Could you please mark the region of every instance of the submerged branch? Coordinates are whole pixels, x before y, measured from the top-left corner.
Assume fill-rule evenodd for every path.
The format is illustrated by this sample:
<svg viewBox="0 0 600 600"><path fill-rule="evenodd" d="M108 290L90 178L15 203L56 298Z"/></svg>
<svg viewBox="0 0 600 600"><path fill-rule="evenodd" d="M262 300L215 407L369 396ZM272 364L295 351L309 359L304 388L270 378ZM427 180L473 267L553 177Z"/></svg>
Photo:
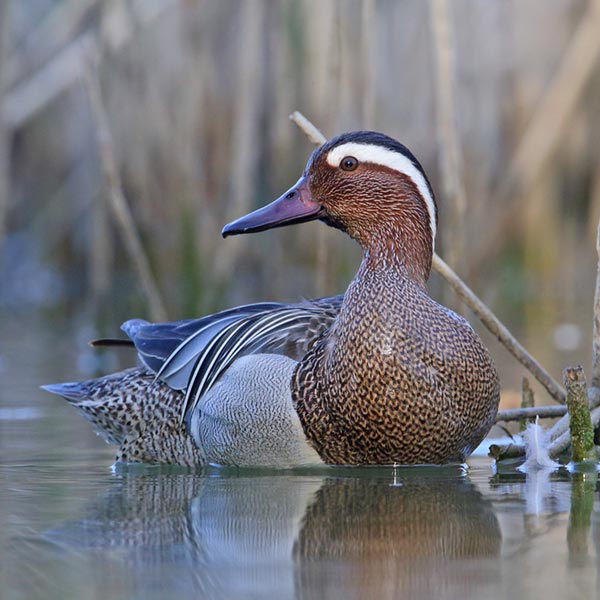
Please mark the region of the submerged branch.
<svg viewBox="0 0 600 600"><path fill-rule="evenodd" d="M524 444L512 443L505 445L498 445L494 444L489 446L489 456L495 459L496 461L522 457L525 456L525 448Z"/></svg>
<svg viewBox="0 0 600 600"><path fill-rule="evenodd" d="M562 429L564 423L566 420L566 429L552 441L548 449L548 453L551 458L556 458L562 454L571 444L571 436L568 429L569 425L569 415L567 414L549 431L549 438L552 439L552 433L556 431L560 423ZM489 449L489 455L497 460L502 460L521 457L526 455L526 449L524 444L515 443L504 445L492 445ZM592 410L590 415L592 427L597 427L600 422L600 407L598 406ZM564 407L554 407L558 409Z"/></svg>
<svg viewBox="0 0 600 600"><path fill-rule="evenodd" d="M432 267L454 290L465 303L479 318L486 327L545 388L553 399L558 402L564 404L566 397L564 390L540 364L516 339L494 314L459 277L438 255L434 253ZM325 136L300 112L296 111L290 115L290 119L301 129L314 144L319 145L323 144L326 140Z"/></svg>
<svg viewBox="0 0 600 600"><path fill-rule="evenodd" d="M542 406L540 407L529 407L499 411L496 418L496 422L518 421L524 419L534 419L535 417L544 418L555 418L564 416L567 412L567 406Z"/></svg>

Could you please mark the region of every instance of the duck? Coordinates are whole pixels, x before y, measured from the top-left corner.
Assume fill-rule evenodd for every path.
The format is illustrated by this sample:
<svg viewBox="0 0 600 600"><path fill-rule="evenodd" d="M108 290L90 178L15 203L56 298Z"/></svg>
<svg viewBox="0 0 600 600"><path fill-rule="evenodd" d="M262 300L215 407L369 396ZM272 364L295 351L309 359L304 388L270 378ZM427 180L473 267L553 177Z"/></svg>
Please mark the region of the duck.
<svg viewBox="0 0 600 600"><path fill-rule="evenodd" d="M278 199L224 226L223 237L257 232L317 220L348 234L364 251L360 267L344 294L294 303L265 302L236 307L200 318L158 324L134 318L121 325L128 340L99 340L96 345L127 344L137 351L137 367L88 381L43 386L47 391L62 396L80 412L106 441L119 446L116 463L133 463L287 468L322 465L441 464L461 462L479 445L495 421L500 393L498 373L489 352L468 321L429 296L426 285L431 269L439 212L431 184L421 164L406 146L385 134L372 131L352 131L333 138L314 151L298 181Z"/></svg>

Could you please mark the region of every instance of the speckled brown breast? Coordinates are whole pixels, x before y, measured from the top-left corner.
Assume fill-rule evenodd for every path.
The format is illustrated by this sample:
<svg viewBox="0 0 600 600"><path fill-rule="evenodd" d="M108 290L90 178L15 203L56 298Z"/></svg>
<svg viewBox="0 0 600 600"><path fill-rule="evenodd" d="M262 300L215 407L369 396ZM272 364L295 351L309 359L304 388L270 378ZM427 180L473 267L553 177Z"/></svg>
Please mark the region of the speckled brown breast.
<svg viewBox="0 0 600 600"><path fill-rule="evenodd" d="M463 460L480 442L493 424L499 400L499 382L495 368L487 351L467 322L435 302L417 284L397 270L370 271L362 269L348 289L340 314L331 331L318 342L296 369L292 383L293 398L306 435L323 460L331 464L440 463Z"/></svg>

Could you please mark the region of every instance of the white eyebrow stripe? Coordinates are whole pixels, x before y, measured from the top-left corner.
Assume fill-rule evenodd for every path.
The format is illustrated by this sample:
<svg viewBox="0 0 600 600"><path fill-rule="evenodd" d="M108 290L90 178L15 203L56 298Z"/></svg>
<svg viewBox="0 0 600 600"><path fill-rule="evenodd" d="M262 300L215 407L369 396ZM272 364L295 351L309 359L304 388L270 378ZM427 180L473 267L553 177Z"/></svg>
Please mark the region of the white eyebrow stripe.
<svg viewBox="0 0 600 600"><path fill-rule="evenodd" d="M436 212L435 203L426 180L420 170L415 166L411 160L402 154L381 146L353 142L349 142L333 148L327 153L326 162L333 167L338 167L342 159L347 156L353 156L360 162L366 162L380 165L398 171L411 179L417 188L425 203L429 218L429 222L432 234L432 242L435 243L436 231Z"/></svg>

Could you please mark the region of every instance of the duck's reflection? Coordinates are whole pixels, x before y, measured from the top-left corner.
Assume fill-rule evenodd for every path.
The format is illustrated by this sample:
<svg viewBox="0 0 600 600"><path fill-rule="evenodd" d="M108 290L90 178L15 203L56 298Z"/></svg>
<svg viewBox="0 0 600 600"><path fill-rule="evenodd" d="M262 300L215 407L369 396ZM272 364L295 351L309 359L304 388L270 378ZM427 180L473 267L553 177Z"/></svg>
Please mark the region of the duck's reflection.
<svg viewBox="0 0 600 600"><path fill-rule="evenodd" d="M114 481L109 490L87 511L84 520L70 523L52 533L53 538L82 552L101 552L103 559L116 556L126 567L137 590L158 585L181 591L202 591L221 598L268 593L274 597L325 597L329 595L357 597L407 597L401 592L423 592L431 597L454 596L486 577L481 568L472 568L472 560L498 556L502 538L493 508L464 476L428 476L413 470L392 473L392 469L363 472L348 469L336 475L195 476L162 476L128 477Z"/></svg>
<svg viewBox="0 0 600 600"><path fill-rule="evenodd" d="M308 510L294 552L298 567L299 588L305 592L304 596L325 597L342 586L355 591L357 597L445 597L445 591L452 590L451 597L460 597L467 589L472 592L490 574L468 566L468 560L495 557L500 553L501 537L499 525L492 508L468 481L410 481L400 486L383 485L381 481L365 479L339 479L325 481ZM322 569L332 562L338 562L338 569Z"/></svg>

